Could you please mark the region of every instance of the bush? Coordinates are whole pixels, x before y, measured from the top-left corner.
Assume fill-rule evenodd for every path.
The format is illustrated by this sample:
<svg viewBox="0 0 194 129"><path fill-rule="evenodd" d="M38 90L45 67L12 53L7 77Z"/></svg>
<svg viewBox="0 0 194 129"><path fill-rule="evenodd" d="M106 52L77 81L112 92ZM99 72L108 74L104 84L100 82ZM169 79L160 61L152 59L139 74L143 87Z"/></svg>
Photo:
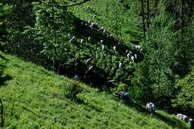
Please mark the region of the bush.
<svg viewBox="0 0 194 129"><path fill-rule="evenodd" d="M78 100L77 95L83 91L83 89L80 85L79 83L72 83L66 87L65 88L65 94L64 92L65 96L66 97L72 100L77 101Z"/></svg>
<svg viewBox="0 0 194 129"><path fill-rule="evenodd" d="M12 6L10 6L6 4L4 4L0 2L0 20L1 18L0 25L0 36L1 34L0 39L0 51L3 51L5 46L7 45L7 41L8 39L7 40L8 28L7 30L8 25L7 25L8 23L7 18L10 14L11 12Z"/></svg>
<svg viewBox="0 0 194 129"><path fill-rule="evenodd" d="M191 73L190 73L185 77L177 81L177 86L181 87L180 88L180 90L178 94L175 99L172 100L173 105L172 106L177 109L180 110L180 109L190 113L191 111L191 114L194 110L194 68L193 66Z"/></svg>

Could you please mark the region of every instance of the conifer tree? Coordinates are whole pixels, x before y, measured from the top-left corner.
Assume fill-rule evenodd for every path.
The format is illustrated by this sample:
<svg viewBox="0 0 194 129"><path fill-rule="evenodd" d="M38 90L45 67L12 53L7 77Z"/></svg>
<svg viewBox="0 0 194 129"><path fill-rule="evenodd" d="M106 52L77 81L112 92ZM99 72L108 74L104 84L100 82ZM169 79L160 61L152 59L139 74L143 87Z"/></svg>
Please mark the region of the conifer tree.
<svg viewBox="0 0 194 129"><path fill-rule="evenodd" d="M159 100L158 103L162 103L166 98L170 98L172 95L174 91L174 75L171 69L174 59L173 55L174 49L174 45L175 33L173 33L172 28L174 22L173 21L165 10L165 4L161 1L158 6L159 7L160 7L158 15L154 17L150 18L150 28L147 30L146 35L146 40L142 42L142 45L145 51L144 57L144 61L140 62L142 63L137 64L136 69L135 76L133 80L133 84L136 85L138 90L139 88L142 93L140 97L145 101L156 100L154 101Z"/></svg>

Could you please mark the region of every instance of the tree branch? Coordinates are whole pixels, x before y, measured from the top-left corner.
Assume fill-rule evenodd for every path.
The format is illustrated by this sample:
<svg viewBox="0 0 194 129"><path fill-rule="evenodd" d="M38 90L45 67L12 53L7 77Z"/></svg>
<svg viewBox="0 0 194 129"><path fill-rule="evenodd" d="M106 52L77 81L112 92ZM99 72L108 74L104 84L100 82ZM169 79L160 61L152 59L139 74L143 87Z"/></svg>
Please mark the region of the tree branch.
<svg viewBox="0 0 194 129"><path fill-rule="evenodd" d="M46 4L50 6L54 6L58 8L66 8L75 6L83 4L92 0L84 0L84 1L72 4L67 5L63 5L55 4L51 2L46 3L48 2L39 1L42 3Z"/></svg>

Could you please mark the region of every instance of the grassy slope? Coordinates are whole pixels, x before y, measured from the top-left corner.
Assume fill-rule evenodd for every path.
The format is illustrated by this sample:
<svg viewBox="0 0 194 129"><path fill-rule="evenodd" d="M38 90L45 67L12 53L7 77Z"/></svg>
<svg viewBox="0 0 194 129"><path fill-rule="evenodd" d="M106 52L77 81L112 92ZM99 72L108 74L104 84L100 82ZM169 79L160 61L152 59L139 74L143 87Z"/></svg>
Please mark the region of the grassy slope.
<svg viewBox="0 0 194 129"><path fill-rule="evenodd" d="M4 99L6 124L4 125L9 129L39 129L37 128L46 129L50 128L53 129L74 129L115 129L174 129L178 128L183 129L189 126L173 118L175 116L171 116L161 111L157 111L158 116L150 116L146 114L138 112L136 109L127 106L122 103L115 100L112 96L102 92L99 92L95 89L89 87L84 84L77 82L84 90L76 96L81 100L78 102L72 101L64 95L68 91L68 87L75 83L75 81L70 79L59 76L47 71L43 68L20 60L12 56L4 56L9 60L5 72L8 75L12 78L0 87L0 98ZM72 12L77 16L86 21L91 20L105 27L109 31L116 35L114 28L115 22L114 18L115 10L112 10L116 4L119 11L118 18L119 24L122 24L121 30L122 36L117 35L120 38L127 42L132 38L127 31L139 31L134 24L137 21L131 21L130 17L134 17L128 12L124 13L124 8L114 0L107 0L106 4L103 0L95 0L77 8L72 8ZM93 11L97 12L97 19L92 19ZM88 4L93 10L88 10L85 8ZM109 5L109 10L106 15L106 5Z"/></svg>
<svg viewBox="0 0 194 129"><path fill-rule="evenodd" d="M131 107L126 106L121 102L116 101L112 96L89 87L86 85L79 82L75 82L84 90L76 96L81 100L78 102L72 101L66 97L65 98L65 93L67 93L71 86L75 81L55 74L52 72L50 72L39 66L29 63L23 61L13 56L9 56L2 54L8 59L7 66L4 73L9 76L10 76L6 83L0 87L0 98L2 98L4 103L5 112L5 124L6 128L11 129L58 129L119 129L173 129L177 128L185 129L187 125L175 119L174 116L167 115L167 114L161 111L157 111L158 116L150 116L147 114L141 113Z"/></svg>
<svg viewBox="0 0 194 129"><path fill-rule="evenodd" d="M102 26L116 37L125 41L126 45L130 46L130 40L134 40L135 37L131 36L131 34L136 34L137 38L138 36L139 38L141 31L138 27L139 22L141 22L140 16L139 18L137 15L137 8L135 8L133 4L135 4L136 3L131 4L131 9L129 10L125 9L122 5L118 0L105 0L107 1L101 0L91 0L93 1L87 3L80 6L77 6L73 8L70 8L74 15L85 21L97 23L98 25ZM94 19L93 16L96 15L96 16Z"/></svg>

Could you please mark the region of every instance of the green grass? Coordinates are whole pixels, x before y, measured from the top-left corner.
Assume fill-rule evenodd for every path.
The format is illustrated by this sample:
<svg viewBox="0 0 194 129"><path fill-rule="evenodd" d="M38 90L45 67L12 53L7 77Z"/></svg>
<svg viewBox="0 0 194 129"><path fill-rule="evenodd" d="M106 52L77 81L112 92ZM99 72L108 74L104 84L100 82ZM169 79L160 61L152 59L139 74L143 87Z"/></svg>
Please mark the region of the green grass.
<svg viewBox="0 0 194 129"><path fill-rule="evenodd" d="M77 7L70 8L71 12L76 16L85 21L97 23L99 25L104 27L109 32L113 34L113 36L125 41L125 44L129 46L131 45L130 40L133 40L141 37L141 31L138 25L141 21L140 16L139 18L137 10L138 11L136 7L136 2L132 2L131 4L131 8L130 10L125 8L118 0L105 0L107 1L101 0L93 0L91 1L86 3L80 6L75 6ZM133 37L132 34L134 35L134 34L138 37ZM96 15L94 19L93 16ZM89 8L86 7L88 6Z"/></svg>
<svg viewBox="0 0 194 129"><path fill-rule="evenodd" d="M7 80L0 88L0 97L3 101L4 105L5 127L7 129L183 129L187 129L189 125L185 123L175 119L175 116L166 113L162 111L157 111L156 115L151 116L135 109L135 107L128 106L119 101L109 94L90 87L80 82L61 76L55 74L46 70L42 67L21 60L13 56L11 56L0 53L8 60L4 73ZM80 89L74 100L73 100L66 95L71 92L72 87L77 87Z"/></svg>

